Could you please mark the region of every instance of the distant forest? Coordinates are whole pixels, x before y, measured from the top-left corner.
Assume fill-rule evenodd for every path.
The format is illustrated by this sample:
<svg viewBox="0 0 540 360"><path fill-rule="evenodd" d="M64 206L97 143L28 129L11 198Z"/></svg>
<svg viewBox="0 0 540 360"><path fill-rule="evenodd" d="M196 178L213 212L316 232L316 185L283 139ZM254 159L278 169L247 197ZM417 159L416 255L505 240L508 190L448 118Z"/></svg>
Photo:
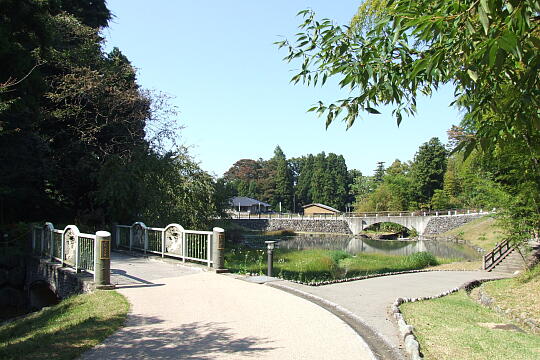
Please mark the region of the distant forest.
<svg viewBox="0 0 540 360"><path fill-rule="evenodd" d="M220 180L231 195L245 196L270 203L275 211L279 211L280 202L282 211L301 212L302 206L312 203L320 203L331 206L342 211L382 211L459 208L490 208L497 207L505 201L505 194L478 157L473 153L465 162L460 154L451 154L451 145L446 147L435 137L420 146L414 158L409 161L396 160L387 167L381 160L374 165L374 175L365 175L355 169L348 169L343 156L325 152L287 159L281 148L277 146L271 159L267 160L240 159L233 165Z"/></svg>

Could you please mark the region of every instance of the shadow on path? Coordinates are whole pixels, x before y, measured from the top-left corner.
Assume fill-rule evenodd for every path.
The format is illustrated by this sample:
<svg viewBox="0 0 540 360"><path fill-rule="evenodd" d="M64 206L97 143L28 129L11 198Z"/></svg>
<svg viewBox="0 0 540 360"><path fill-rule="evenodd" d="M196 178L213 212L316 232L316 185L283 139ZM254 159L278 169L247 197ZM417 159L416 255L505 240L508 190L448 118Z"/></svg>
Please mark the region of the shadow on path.
<svg viewBox="0 0 540 360"><path fill-rule="evenodd" d="M225 324L213 322L194 322L179 326L164 329L157 324L164 322L157 318L147 318L139 316L130 316L128 326L106 340L104 344L86 353L83 359L101 359L105 358L120 359L135 359L139 358L166 359L215 359L245 356L255 357L259 354L276 349L268 345L271 341L263 338L249 337L238 338Z"/></svg>

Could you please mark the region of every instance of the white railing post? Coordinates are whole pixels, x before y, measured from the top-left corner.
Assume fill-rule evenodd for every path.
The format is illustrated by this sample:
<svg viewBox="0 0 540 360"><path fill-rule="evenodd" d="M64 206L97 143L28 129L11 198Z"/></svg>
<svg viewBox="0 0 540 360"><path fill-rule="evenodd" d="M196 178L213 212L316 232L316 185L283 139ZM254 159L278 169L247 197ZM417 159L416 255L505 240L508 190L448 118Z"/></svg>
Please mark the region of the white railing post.
<svg viewBox="0 0 540 360"><path fill-rule="evenodd" d="M148 229L145 225L144 230L144 235L143 239L144 245L143 244L144 250L144 254L148 253L147 252L148 246Z"/></svg>
<svg viewBox="0 0 540 360"><path fill-rule="evenodd" d="M61 265L62 267L65 266L65 231L62 233L61 250L61 257L60 255L61 261Z"/></svg>
<svg viewBox="0 0 540 360"><path fill-rule="evenodd" d="M211 240L213 236L209 234L207 234L207 266L210 267L211 263L211 259L212 247L211 249L212 244Z"/></svg>
<svg viewBox="0 0 540 360"><path fill-rule="evenodd" d="M163 259L165 252L165 230L164 228L161 232L161 255Z"/></svg>
<svg viewBox="0 0 540 360"><path fill-rule="evenodd" d="M93 276L94 284L96 281L96 275L98 271L97 266L97 259L99 250L99 246L98 242L97 237L95 237L93 238L94 242L94 251L93 266L94 272Z"/></svg>
<svg viewBox="0 0 540 360"><path fill-rule="evenodd" d="M39 256L41 257L43 255L44 243L45 233L45 229L42 227L41 231L42 233L40 244L40 249Z"/></svg>
<svg viewBox="0 0 540 360"><path fill-rule="evenodd" d="M79 272L79 255L80 257L79 251L80 253L79 246L79 235L77 234L75 234L75 268L76 272Z"/></svg>
<svg viewBox="0 0 540 360"><path fill-rule="evenodd" d="M184 231L181 232L182 244L182 250L181 252L182 260L185 264L186 258L185 260L186 252L186 235Z"/></svg>
<svg viewBox="0 0 540 360"><path fill-rule="evenodd" d="M132 251L133 234L133 225L130 226L129 237L129 250Z"/></svg>
<svg viewBox="0 0 540 360"><path fill-rule="evenodd" d="M114 230L116 234L115 238L116 248L119 249L120 247L120 228L117 223L117 225L115 225L115 230Z"/></svg>

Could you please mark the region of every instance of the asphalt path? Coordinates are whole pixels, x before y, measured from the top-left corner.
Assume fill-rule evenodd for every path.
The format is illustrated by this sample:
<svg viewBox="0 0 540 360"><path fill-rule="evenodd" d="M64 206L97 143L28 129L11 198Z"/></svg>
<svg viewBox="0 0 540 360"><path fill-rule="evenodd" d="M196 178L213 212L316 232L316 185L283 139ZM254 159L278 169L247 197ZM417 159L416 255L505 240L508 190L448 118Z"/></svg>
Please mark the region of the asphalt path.
<svg viewBox="0 0 540 360"><path fill-rule="evenodd" d="M374 359L373 355L362 338L345 322L330 312L305 299L271 287L240 280L228 275L219 275L201 268L183 266L177 262L163 262L141 257L131 257L113 253L112 268L112 282L117 285L117 291L126 296L131 305L126 326L105 340L102 344L83 354L82 359L307 359Z"/></svg>

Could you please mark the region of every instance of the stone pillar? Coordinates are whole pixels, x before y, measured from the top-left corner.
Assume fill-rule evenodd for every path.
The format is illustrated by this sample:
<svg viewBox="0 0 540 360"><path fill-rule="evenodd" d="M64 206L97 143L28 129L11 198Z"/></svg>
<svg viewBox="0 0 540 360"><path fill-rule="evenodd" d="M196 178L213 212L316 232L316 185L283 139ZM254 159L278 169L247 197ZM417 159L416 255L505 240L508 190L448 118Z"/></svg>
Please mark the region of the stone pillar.
<svg viewBox="0 0 540 360"><path fill-rule="evenodd" d="M213 267L216 272L226 272L226 269L224 267L225 238L225 230L218 227L213 227L213 252L212 256L213 262Z"/></svg>
<svg viewBox="0 0 540 360"><path fill-rule="evenodd" d="M107 289L115 287L110 282L110 260L111 238L111 234L105 230L96 232L94 272L94 281L97 289Z"/></svg>

